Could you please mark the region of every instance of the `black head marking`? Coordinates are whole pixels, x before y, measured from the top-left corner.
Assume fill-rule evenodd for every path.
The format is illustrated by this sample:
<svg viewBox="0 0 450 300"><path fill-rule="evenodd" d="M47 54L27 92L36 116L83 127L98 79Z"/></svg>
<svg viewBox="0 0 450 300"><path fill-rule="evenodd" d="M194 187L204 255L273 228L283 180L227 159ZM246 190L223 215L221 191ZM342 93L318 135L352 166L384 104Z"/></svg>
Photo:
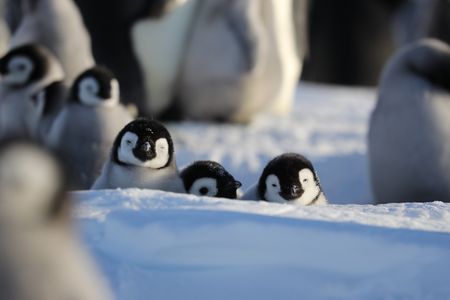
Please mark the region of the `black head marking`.
<svg viewBox="0 0 450 300"><path fill-rule="evenodd" d="M202 178L213 178L217 180L218 193L216 197L235 199L237 196L237 189L241 186L240 182L235 180L235 179L230 173L225 170L223 166L216 162L210 161L197 161L192 164L184 169L180 174L181 177L184 183L185 188L188 192L196 180ZM208 193L206 191L204 194Z"/></svg>
<svg viewBox="0 0 450 300"><path fill-rule="evenodd" d="M119 133L114 142L112 152L112 160L116 163L123 165L123 164L118 157L118 152L123 136L128 132L134 133L138 136L138 140L134 149L133 150L135 157L142 161L146 161L155 157L154 147L157 140L164 137L167 140L169 147L168 151L169 155L169 159L166 164L162 168L166 167L172 162L174 150L173 142L170 134L166 127L157 121L141 118L128 123ZM148 143L151 147L151 151L146 151L147 145Z"/></svg>
<svg viewBox="0 0 450 300"><path fill-rule="evenodd" d="M112 88L111 84L112 80L116 79L113 73L108 69L104 67L100 66L95 66L80 74L76 79L72 87L71 92L71 100L76 102L80 102L79 89L80 84L84 79L88 78L92 78L98 83L99 87L99 91L97 96L102 99L107 99L111 98L112 92Z"/></svg>
<svg viewBox="0 0 450 300"><path fill-rule="evenodd" d="M279 156L270 161L264 169L258 183L258 189L259 197L263 199L266 192L266 179L269 175L273 174L277 176L280 182L281 194L284 199L291 200L299 198L303 193L302 185L299 181L299 171L306 168L310 169L314 175L314 179L318 184L318 179L311 162L302 155L293 153L287 153Z"/></svg>
<svg viewBox="0 0 450 300"><path fill-rule="evenodd" d="M35 81L42 79L49 70L50 60L50 53L44 47L33 44L27 44L13 49L0 59L0 75L5 76L10 72L8 66L12 59L16 57L21 56L28 58L33 62L33 68L27 81L22 85L27 85Z"/></svg>

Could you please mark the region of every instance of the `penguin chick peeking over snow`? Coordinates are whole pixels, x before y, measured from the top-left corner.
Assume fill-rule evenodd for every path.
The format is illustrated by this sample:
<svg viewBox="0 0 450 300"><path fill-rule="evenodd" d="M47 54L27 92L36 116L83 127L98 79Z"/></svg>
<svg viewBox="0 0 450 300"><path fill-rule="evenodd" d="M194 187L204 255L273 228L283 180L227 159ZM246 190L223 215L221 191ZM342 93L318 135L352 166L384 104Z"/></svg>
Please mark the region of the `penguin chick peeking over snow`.
<svg viewBox="0 0 450 300"><path fill-rule="evenodd" d="M225 169L221 164L213 161L197 161L184 169L180 174L187 192L199 196L204 196L225 198L236 199L237 195L237 190L243 185L238 181L236 181L232 175L228 172Z"/></svg>
<svg viewBox="0 0 450 300"><path fill-rule="evenodd" d="M312 164L308 159L301 155L293 153L288 153L279 156L270 161L264 169L257 184L247 192L242 198L248 200L260 200L279 203L288 203L298 205L315 205L326 204L327 200L321 188L319 179L314 169Z"/></svg>
<svg viewBox="0 0 450 300"><path fill-rule="evenodd" d="M185 192L176 164L174 152L174 145L170 134L166 128L160 123L156 121L145 119L138 119L125 126L119 133L114 142L110 160L108 160L104 166L101 174L91 189L137 188L155 189L174 192Z"/></svg>

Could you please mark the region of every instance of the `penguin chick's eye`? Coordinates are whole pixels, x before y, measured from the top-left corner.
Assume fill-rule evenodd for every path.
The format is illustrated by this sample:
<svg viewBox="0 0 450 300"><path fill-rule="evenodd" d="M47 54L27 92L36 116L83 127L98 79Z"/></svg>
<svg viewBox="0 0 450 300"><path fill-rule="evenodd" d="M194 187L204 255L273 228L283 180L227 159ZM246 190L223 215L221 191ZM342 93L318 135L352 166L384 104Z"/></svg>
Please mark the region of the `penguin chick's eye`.
<svg viewBox="0 0 450 300"><path fill-rule="evenodd" d="M123 137L121 142L122 146L128 149L131 148L135 147L138 140L138 136L135 134L131 132L126 132Z"/></svg>
<svg viewBox="0 0 450 300"><path fill-rule="evenodd" d="M299 181L303 184L301 185L306 184L306 186L309 186L314 183L314 174L310 169L306 168L303 169L299 171Z"/></svg>
<svg viewBox="0 0 450 300"><path fill-rule="evenodd" d="M200 193L200 194L205 195L209 192L209 189L205 187L203 187L199 189Z"/></svg>
<svg viewBox="0 0 450 300"><path fill-rule="evenodd" d="M267 175L266 182L266 187L272 189L279 189L280 184L278 179L276 175L272 174L268 176Z"/></svg>

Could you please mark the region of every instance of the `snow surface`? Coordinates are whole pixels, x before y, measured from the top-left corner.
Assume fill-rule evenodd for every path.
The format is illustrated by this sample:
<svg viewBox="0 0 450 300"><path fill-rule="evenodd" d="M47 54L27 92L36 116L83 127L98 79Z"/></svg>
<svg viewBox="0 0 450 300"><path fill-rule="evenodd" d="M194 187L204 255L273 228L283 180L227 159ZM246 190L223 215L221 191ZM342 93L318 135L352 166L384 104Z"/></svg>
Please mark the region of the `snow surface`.
<svg viewBox="0 0 450 300"><path fill-rule="evenodd" d="M198 159L214 159L223 164L247 188L256 180L265 164L276 155L290 151L299 152L311 158L318 171L323 187L331 205L306 207L260 202L219 199L136 189L74 192L72 196L77 200L76 219L87 246L100 265L119 300L161 299L450 299L450 205L445 203L369 205L371 196L367 172L365 139L369 114L374 104L374 91L364 89L350 89L302 84L294 110L289 118L283 119L263 115L248 126L188 123L172 124L169 129L174 136L178 164L184 166Z"/></svg>

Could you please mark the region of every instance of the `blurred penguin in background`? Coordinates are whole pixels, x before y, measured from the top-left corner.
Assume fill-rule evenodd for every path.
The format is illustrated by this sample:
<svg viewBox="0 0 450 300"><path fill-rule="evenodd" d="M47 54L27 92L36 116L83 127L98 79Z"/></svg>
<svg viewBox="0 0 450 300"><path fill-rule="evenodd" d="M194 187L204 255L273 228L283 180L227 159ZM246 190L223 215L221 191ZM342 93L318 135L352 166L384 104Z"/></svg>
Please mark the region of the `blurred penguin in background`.
<svg viewBox="0 0 450 300"><path fill-rule="evenodd" d="M6 52L9 39L9 30L5 19L4 16L5 5L4 0L0 0L0 56L3 56Z"/></svg>
<svg viewBox="0 0 450 300"><path fill-rule="evenodd" d="M12 29L9 47L11 49L24 44L33 43L38 43L48 48L58 59L61 63L66 74L65 80L70 83L84 70L94 65L94 60L92 54L90 37L85 27L81 16L77 7L72 0L5 0L10 2L7 8L6 14L10 21L10 25Z"/></svg>
<svg viewBox="0 0 450 300"><path fill-rule="evenodd" d="M201 2L193 25L192 34L186 46L186 53L181 64L179 83L179 89L176 94L175 110L181 111L182 117L190 119L203 119L224 121L248 122L257 112L268 112L284 114L290 111L300 74L304 49L298 49L296 40L295 14L307 15L306 2L301 0L300 5L294 0L241 1L211 0ZM303 8L294 12L294 5Z"/></svg>
<svg viewBox="0 0 450 300"><path fill-rule="evenodd" d="M98 64L107 66L117 77L121 86L122 94L126 104L131 103L135 104L142 115L151 116L152 112L147 104L147 94L143 72L143 68L137 54L139 50L134 40L132 32L139 21L145 19L151 18L153 19L162 18L179 5L183 0L118 0L114 1L106 0L75 0L81 12L92 39L93 54ZM177 44L177 35L172 37L173 32L166 32L165 39L169 44L170 40ZM148 60L158 61L161 60L168 61L163 57L155 57L155 53L148 53Z"/></svg>
<svg viewBox="0 0 450 300"><path fill-rule="evenodd" d="M11 300L54 300L69 299L100 300L113 299L99 273L93 265L75 232L70 219L71 207L68 197L65 193L65 175L57 161L48 153L35 145L22 141L10 141L0 143L0 287L0 298Z"/></svg>
<svg viewBox="0 0 450 300"><path fill-rule="evenodd" d="M425 39L404 48L394 55L384 70L379 87L378 103L371 116L368 140L368 147L371 181L376 203L441 201L450 202L450 47L441 41L430 39Z"/></svg>
<svg viewBox="0 0 450 300"><path fill-rule="evenodd" d="M301 62L305 51L304 46L297 48L295 23L302 32L300 36L305 37L306 0L266 1L240 0L235 1L221 0L167 0L155 1L147 0L117 1L97 0L76 0L92 35L94 54L98 62L107 66L116 73L123 88L125 97L134 100L142 114L169 119L192 119L236 121L248 121L256 112L265 111L284 113L289 110L301 68ZM294 12L294 7L301 8Z"/></svg>
<svg viewBox="0 0 450 300"><path fill-rule="evenodd" d="M40 92L53 83L64 80L64 74L61 66L52 53L45 48L35 44L28 44L16 48L10 51L0 59L0 137L9 136L26 136L30 138L38 138L42 132L43 127L47 127L48 123L54 114L55 110L61 108L62 99L58 99L49 103Z"/></svg>

